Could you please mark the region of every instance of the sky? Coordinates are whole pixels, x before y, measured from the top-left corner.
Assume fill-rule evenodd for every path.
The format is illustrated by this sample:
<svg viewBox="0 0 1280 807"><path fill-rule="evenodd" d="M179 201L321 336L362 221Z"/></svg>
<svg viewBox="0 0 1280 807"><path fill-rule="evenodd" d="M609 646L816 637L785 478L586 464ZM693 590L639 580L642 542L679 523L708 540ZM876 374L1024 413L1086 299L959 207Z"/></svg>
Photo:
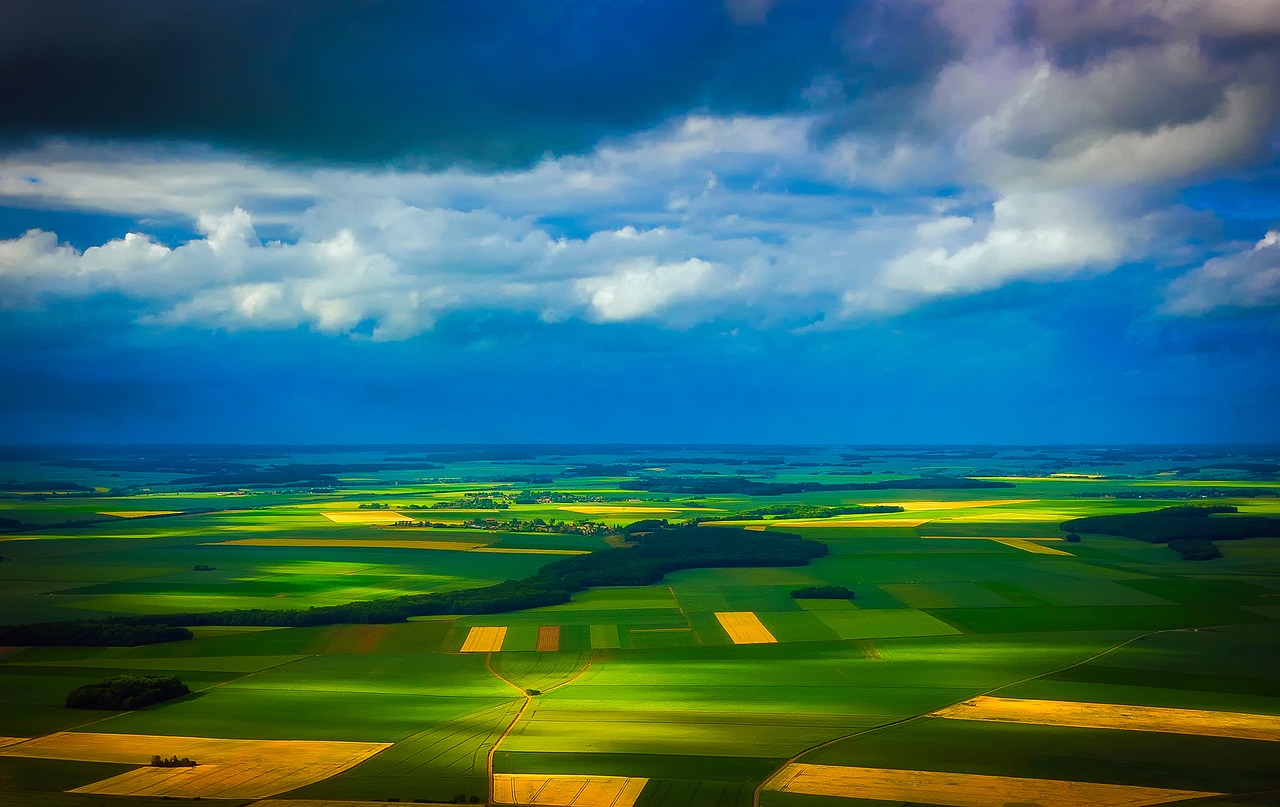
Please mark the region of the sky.
<svg viewBox="0 0 1280 807"><path fill-rule="evenodd" d="M0 11L0 443L260 442L1061 443L1280 443L1280 3L1255 0L703 0L570 1L246 0L7 0Z"/></svg>

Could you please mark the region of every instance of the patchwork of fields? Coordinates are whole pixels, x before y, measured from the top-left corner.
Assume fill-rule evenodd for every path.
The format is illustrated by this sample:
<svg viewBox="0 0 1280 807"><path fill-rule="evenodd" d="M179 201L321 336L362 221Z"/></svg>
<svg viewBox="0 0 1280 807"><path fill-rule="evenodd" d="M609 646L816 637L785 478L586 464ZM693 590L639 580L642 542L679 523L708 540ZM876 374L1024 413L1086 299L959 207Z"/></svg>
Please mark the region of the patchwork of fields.
<svg viewBox="0 0 1280 807"><path fill-rule="evenodd" d="M146 492L58 495L15 492L0 500L0 515L24 526L0 536L0 625L258 608L276 612L483 587L530 577L547 564L625 546L631 522L709 518L696 533L729 524L798 535L825 543L828 554L801 566L696 568L669 573L658 583L579 590L568 603L508 612L422 616L387 624L201 625L190 640L133 646L0 647L0 802L55 807L167 803L162 796L268 807L455 800L576 807L783 807L924 804L964 807L1195 804L1280 805L1280 538L1219 541L1222 559L1192 563L1162 545L1102 534L1063 541L1062 520L1184 504L1184 499L1127 497L1194 487L1136 465L1123 476L1002 475L1014 488L815 491L777 496L648 493L625 490L614 477L566 476L540 486L461 480L482 473L532 476L575 466L561 458L548 465L458 463L444 480L425 481L404 471L369 472L340 490L205 491L158 485ZM63 698L80 685L138 672L179 676L193 691L188 697L131 712L68 710ZM1251 515L1280 515L1280 483L1215 482L1240 494L1215 498ZM815 508L883 503L901 511L797 518L735 514L781 503ZM835 472L781 465L770 480L830 484ZM848 587L853 598L794 599L791 592L808 587ZM151 767L151 755L192 757L194 768ZM0 477L42 478L40 468L9 462ZM80 476L88 489L117 481Z"/></svg>

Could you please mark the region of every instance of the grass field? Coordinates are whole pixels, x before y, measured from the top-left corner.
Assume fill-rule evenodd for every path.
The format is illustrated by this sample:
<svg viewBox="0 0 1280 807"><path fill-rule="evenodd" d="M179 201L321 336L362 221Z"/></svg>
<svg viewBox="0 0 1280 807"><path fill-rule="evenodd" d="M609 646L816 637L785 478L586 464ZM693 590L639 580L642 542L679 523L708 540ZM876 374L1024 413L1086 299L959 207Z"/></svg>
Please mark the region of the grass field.
<svg viewBox="0 0 1280 807"><path fill-rule="evenodd" d="M1194 798L1217 805L1280 803L1280 772L1274 763L1280 707L1280 538L1220 542L1223 559L1190 563L1162 545L1096 534L1068 544L1058 526L1065 518L1134 512L1189 502L1199 489L1250 514L1280 514L1280 484L1236 477L1181 479L1155 459L1092 467L1084 451L1068 477L1051 475L1037 452L1016 451L969 461L945 456L947 473L1008 480L1013 489L813 490L792 495L650 493L620 488L621 477L563 476L569 468L628 464L687 479L740 476L776 483L891 482L942 467L935 454L872 448L857 462L822 448L783 455L663 449L652 463L627 453L516 460L451 460L425 472L394 469L339 473L340 486L204 491L157 474L59 468L91 490L73 495L0 491L0 516L20 523L0 543L0 624L248 609L291 610L485 586L530 576L549 563L626 544L618 529L638 520L708 517L822 541L828 554L803 566L687 569L651 585L607 586L576 592L569 603L514 612L416 617L403 623L275 627L251 624L199 626L191 640L133 647L0 647L0 804L85 807L191 798L237 807L267 796L282 807L360 803L482 801L592 807L752 807L820 807L909 803L964 805L1146 805ZM77 686L137 671L177 675L194 691L188 697L129 713L68 709L62 701ZM825 518L732 518L755 507L895 504L904 511ZM0 462L0 478L54 480L36 462ZM794 589L830 585L852 589L851 600L793 600ZM150 768L152 754L192 754L196 769ZM381 454L356 452L341 461L374 468Z"/></svg>

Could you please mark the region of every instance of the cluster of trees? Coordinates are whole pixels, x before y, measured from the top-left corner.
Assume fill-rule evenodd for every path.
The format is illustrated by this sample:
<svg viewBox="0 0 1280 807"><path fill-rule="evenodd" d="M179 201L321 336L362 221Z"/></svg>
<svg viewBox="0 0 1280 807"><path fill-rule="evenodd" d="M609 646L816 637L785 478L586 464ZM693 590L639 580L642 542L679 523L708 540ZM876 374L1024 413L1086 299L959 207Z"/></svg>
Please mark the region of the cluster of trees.
<svg viewBox="0 0 1280 807"><path fill-rule="evenodd" d="M1280 537L1280 519L1257 516L1229 515L1218 519L1212 516L1238 513L1237 507L1228 505L1180 505L1157 510L1126 514L1084 517L1063 522L1062 529L1078 533L1112 535L1131 538L1152 543L1167 543L1174 540L1236 540L1257 537Z"/></svg>
<svg viewBox="0 0 1280 807"><path fill-rule="evenodd" d="M647 478L621 482L618 487L627 490L687 494L740 494L756 496L782 495L816 491L882 490L942 490L1012 488L1012 483L963 477L928 477L861 483L819 483L813 482L791 483L776 483L762 482L738 476L718 477L681 477Z"/></svg>
<svg viewBox="0 0 1280 807"><path fill-rule="evenodd" d="M131 625L115 620L87 620L51 623L0 626L0 646L134 646L189 639L194 635L186 628L168 624L156 624L143 617Z"/></svg>
<svg viewBox="0 0 1280 807"><path fill-rule="evenodd" d="M895 513L904 511L903 507L895 505L873 505L829 506L794 504L784 504L749 509L731 515L699 518L694 520L702 523L726 520L762 520L769 517L790 518L809 518L818 519L853 514Z"/></svg>
<svg viewBox="0 0 1280 807"><path fill-rule="evenodd" d="M1194 539L1176 539L1169 541L1168 546L1186 560L1199 561L1216 559L1222 556L1220 549L1210 540Z"/></svg>
<svg viewBox="0 0 1280 807"><path fill-rule="evenodd" d="M846 587L830 585L828 586L812 586L790 591L790 597L794 599L852 599L856 594Z"/></svg>
<svg viewBox="0 0 1280 807"><path fill-rule="evenodd" d="M827 553L827 545L786 533L762 533L733 528L699 528L690 524L631 534L631 546L570 557L545 566L532 576L479 588L398 597L380 601L358 602L299 610L250 609L137 617L116 617L100 623L72 622L41 626L18 626L17 630L39 628L40 635L76 635L78 631L101 631L105 628L157 628L157 623L182 632L174 638L191 638L184 626L213 625L251 625L301 627L337 624L399 623L413 616L502 613L569 602L572 593L596 586L637 586L657 583L669 572L693 568L801 566ZM0 632L0 643L25 644L29 643L9 640Z"/></svg>
<svg viewBox="0 0 1280 807"><path fill-rule="evenodd" d="M1155 543L1164 543L1186 560L1203 561L1221 557L1221 552L1213 540L1238 540L1256 537L1280 537L1280 519L1257 516L1235 515L1239 509L1230 505L1181 505L1137 513L1078 518L1063 523L1060 528L1080 532L1120 536Z"/></svg>
<svg viewBox="0 0 1280 807"><path fill-rule="evenodd" d="M197 763L193 761L188 757L179 758L175 755L171 757L166 758L159 755L153 755L150 764L153 767L173 768L180 767L195 767Z"/></svg>
<svg viewBox="0 0 1280 807"><path fill-rule="evenodd" d="M175 676L149 675L121 675L97 683L84 685L69 693L64 704L70 708L116 710L134 710L189 694L189 688Z"/></svg>
<svg viewBox="0 0 1280 807"><path fill-rule="evenodd" d="M193 568L193 570L198 572L209 571L214 571L217 569L214 566L205 564L196 564Z"/></svg>

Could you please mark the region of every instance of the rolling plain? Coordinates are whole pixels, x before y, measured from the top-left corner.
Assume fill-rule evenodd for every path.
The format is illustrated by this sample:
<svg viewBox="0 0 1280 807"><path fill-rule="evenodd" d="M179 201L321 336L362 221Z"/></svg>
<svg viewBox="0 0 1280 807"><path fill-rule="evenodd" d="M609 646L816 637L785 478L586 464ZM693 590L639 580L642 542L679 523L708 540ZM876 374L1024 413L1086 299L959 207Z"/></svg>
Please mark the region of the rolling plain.
<svg viewBox="0 0 1280 807"><path fill-rule="evenodd" d="M897 805L1280 805L1280 536L1214 541L1222 557L1189 561L1163 543L1064 529L1069 520L1205 504L1235 509L1206 518L1280 517L1280 469L1273 455L1226 448L969 448L399 446L393 447L221 447L5 449L0 457L0 626L165 616L253 610L276 613L473 589L532 578L548 565L624 551L665 523L697 523L693 536L733 530L744 543L777 533L819 542L826 552L803 565L682 568L649 585L589 586L559 604L490 613L438 613L357 624L195 624L188 639L129 646L21 644L0 648L0 803L44 807L166 804L199 797L202 804L331 807L395 801L643 807L803 807ZM139 672L181 677L191 695L129 712L68 709L63 700L77 686ZM195 768L149 768L151 755L192 757ZM845 586L853 597L793 597L797 589Z"/></svg>

